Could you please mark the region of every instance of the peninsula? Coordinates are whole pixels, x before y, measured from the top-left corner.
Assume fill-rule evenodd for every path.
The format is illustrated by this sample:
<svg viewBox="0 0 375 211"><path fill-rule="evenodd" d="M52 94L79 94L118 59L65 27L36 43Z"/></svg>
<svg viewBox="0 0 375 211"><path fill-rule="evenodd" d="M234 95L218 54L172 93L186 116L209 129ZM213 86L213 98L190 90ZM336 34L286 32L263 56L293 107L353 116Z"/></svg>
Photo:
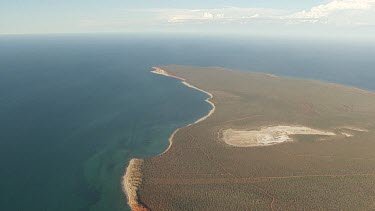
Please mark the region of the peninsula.
<svg viewBox="0 0 375 211"><path fill-rule="evenodd" d="M130 207L134 210L375 210L375 93L351 87L309 80L286 78L268 74L235 71L216 67L194 67L170 65L161 67L154 67L153 73L181 80L185 85L208 94L207 102L212 105L212 109L206 116L187 126L177 130L171 135L169 148L158 156L146 159L133 159L128 166L123 183Z"/></svg>

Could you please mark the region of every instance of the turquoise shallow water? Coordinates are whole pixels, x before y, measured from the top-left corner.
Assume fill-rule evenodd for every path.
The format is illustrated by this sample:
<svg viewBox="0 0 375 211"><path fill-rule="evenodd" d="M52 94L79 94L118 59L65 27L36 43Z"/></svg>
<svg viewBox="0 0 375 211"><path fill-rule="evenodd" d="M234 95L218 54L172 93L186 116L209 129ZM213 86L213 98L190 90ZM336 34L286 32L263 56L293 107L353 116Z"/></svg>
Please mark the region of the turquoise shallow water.
<svg viewBox="0 0 375 211"><path fill-rule="evenodd" d="M221 66L237 69L264 72L293 77L310 78L357 86L364 89L375 90L375 62L372 58L375 52L374 45L360 44L288 41L284 40L240 40L188 37L124 36L116 35L96 36L92 35L66 36L0 36L0 204L1 210L52 210L127 210L124 196L121 190L121 177L130 158L137 157L149 157L159 154L167 148L169 135L176 129L194 121L207 113L211 107L203 100L208 96L197 91L184 86L177 80L148 73L153 65L176 64L211 66Z"/></svg>

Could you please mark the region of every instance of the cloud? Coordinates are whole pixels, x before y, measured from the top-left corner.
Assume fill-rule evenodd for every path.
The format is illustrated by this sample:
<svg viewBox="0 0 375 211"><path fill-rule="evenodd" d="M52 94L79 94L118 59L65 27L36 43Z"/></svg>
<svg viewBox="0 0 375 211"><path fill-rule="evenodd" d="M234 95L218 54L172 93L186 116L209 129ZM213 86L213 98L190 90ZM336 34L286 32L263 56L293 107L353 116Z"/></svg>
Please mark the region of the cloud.
<svg viewBox="0 0 375 211"><path fill-rule="evenodd" d="M207 9L183 10L173 12L171 10L169 14L164 14L164 15L169 23L199 23L210 22L225 23L242 22L246 22L257 19L277 19L281 15L286 14L286 11L276 10L277 9L257 8L250 8L228 7L223 8Z"/></svg>
<svg viewBox="0 0 375 211"><path fill-rule="evenodd" d="M345 16L357 16L357 18L369 11L374 10L375 6L375 0L334 0L326 4L319 5L314 7L309 10L305 10L292 14L286 18L298 22L323 23L328 24L330 21L338 23L339 19L343 20Z"/></svg>
<svg viewBox="0 0 375 211"><path fill-rule="evenodd" d="M319 5L306 10L295 12L293 12L269 8L251 8L231 7L212 9L204 9L169 11L165 11L161 14L168 23L214 23L246 23L259 22L261 21L269 23L286 24L307 24L311 23L316 24L352 25L371 25L375 24L375 0L333 0L327 3Z"/></svg>
<svg viewBox="0 0 375 211"><path fill-rule="evenodd" d="M295 11L282 10L273 8L260 8L230 7L203 9L201 8L191 9L161 8L129 9L119 9L109 16L103 17L94 16L85 18L81 21L80 26L88 28L110 28L112 29L125 28L129 30L148 29L173 29L173 27L180 29L187 28L208 30L213 29L220 28L224 31L233 31L233 28L247 30L281 30L289 28L293 25L302 25L294 27L308 29L312 23L314 26L322 25L322 27L341 26L348 28L352 27L371 27L375 26L375 0L332 0L327 3L315 6L311 8L295 12ZM241 25L249 26L247 28Z"/></svg>

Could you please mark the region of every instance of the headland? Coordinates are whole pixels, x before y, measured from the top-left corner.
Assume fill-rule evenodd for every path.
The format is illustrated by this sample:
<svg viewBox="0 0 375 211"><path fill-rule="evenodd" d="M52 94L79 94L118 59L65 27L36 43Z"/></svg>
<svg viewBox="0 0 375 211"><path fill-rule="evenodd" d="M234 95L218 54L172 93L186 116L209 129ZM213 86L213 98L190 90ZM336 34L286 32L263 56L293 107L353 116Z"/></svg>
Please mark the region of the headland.
<svg viewBox="0 0 375 211"><path fill-rule="evenodd" d="M135 210L261 210L368 210L375 209L375 156L373 152L375 145L375 95L370 92L344 86L310 80L286 78L277 76L250 72L243 72L212 67L193 67L171 65L154 68L154 73L179 79L186 85L210 95L207 101L213 108L206 116L187 126L177 130L170 136L170 145L164 153L151 158L131 161L124 179L124 189L127 193L129 205Z"/></svg>

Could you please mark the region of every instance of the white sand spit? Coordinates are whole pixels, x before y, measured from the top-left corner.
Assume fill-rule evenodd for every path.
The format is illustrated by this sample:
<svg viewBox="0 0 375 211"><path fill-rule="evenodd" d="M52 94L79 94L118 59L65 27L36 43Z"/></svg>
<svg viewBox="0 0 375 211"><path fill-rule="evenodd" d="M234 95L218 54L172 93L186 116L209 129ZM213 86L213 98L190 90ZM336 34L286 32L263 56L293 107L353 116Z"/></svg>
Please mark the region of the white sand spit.
<svg viewBox="0 0 375 211"><path fill-rule="evenodd" d="M151 67L155 70L151 71L151 72L155 74L164 75L164 76L176 78L181 80L181 83L190 88L195 89L202 92L210 96L206 100L204 100L212 106L212 108L207 115L204 116L193 123L188 125L189 126L203 121L213 114L215 110L215 105L209 100L213 98L213 95L210 93L195 86L188 83L184 78L177 76L172 75L166 71L159 67ZM171 137L173 138L173 136L177 131L175 131L172 135ZM169 149L168 147L167 151Z"/></svg>
<svg viewBox="0 0 375 211"><path fill-rule="evenodd" d="M249 131L243 130L237 130L231 129L223 130L223 141L229 145L240 147L244 147L267 146L277 144L285 142L294 141L289 135L320 135L331 136L336 135L335 133L323 131L318 130L307 127L301 126L272 126L270 127L266 127L259 130L253 130Z"/></svg>
<svg viewBox="0 0 375 211"><path fill-rule="evenodd" d="M215 110L215 105L209 100L213 98L213 95L212 94L197 87L190 84L185 81L182 81L183 84L190 88L192 88L207 94L208 96L209 94L209 99L208 97L205 101L211 105L212 107L212 108L207 115L199 119L195 122L192 124L195 124L202 121L206 119L213 114Z"/></svg>
<svg viewBox="0 0 375 211"><path fill-rule="evenodd" d="M169 74L164 70L158 67L151 67L155 70L151 71L152 73L166 76L169 76Z"/></svg>

